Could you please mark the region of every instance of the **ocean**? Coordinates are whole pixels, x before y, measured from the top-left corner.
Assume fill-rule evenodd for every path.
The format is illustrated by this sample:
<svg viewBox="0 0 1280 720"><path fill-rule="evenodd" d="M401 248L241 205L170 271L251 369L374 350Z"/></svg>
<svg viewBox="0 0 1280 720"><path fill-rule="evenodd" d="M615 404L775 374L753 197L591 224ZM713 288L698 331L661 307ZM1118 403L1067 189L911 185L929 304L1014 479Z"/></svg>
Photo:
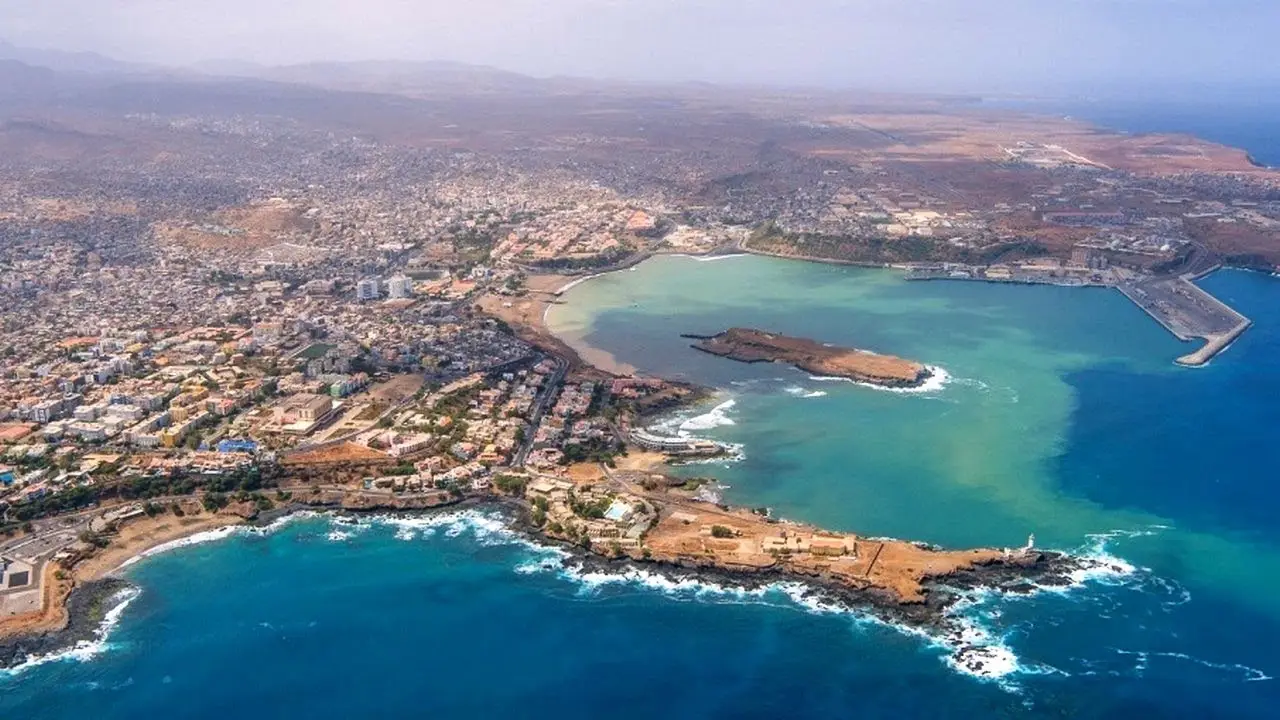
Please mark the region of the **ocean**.
<svg viewBox="0 0 1280 720"><path fill-rule="evenodd" d="M121 718L166 711L197 718L456 716L635 717L1031 716L1267 717L1280 699L1274 676L1280 672L1280 533L1270 519L1278 498L1270 449L1279 439L1280 280L1259 274L1225 270L1204 283L1255 321L1257 325L1205 369L1173 366L1184 347L1116 293L1107 290L905 281L896 273L749 257L707 261L667 256L575 287L549 320L569 338L599 347L642 369L719 387L714 401L666 419L671 427L737 445L738 459L684 467L681 472L716 477L728 503L771 506L778 515L843 529L955 545L1017 546L1035 532L1037 544L1111 559L1124 570L1084 579L1072 589L1011 598L975 596L962 611L973 633L1005 660L985 677L956 668L946 643L857 614L813 605L786 586L748 594L636 575L622 579L565 571L555 555L508 532L499 514L471 510L413 519L373 517L351 526L328 516L302 517L157 554L125 570L141 590L116 615L102 642L0 678L0 718ZM944 370L946 382L920 393L893 392L812 377L780 366L739 364L693 351L678 334L750 325L917 358Z"/></svg>
<svg viewBox="0 0 1280 720"><path fill-rule="evenodd" d="M1133 133L1182 133L1229 146L1245 149L1256 162L1271 168L1280 167L1280 97L1274 88L1206 88L1198 91L1187 89L1180 97L1166 93L1151 97L1140 94L1093 99L1017 101L1012 100L990 101L990 105L1043 114L1067 116L1102 126Z"/></svg>
<svg viewBox="0 0 1280 720"><path fill-rule="evenodd" d="M514 536L496 512L468 510L415 518L367 517L353 525L325 515L292 518L265 529L213 534L142 560L124 571L140 590L120 597L99 642L0 675L0 718L128 718L165 713L185 718L518 717L828 718L833 717L1274 717L1280 702L1280 500L1274 461L1280 428L1280 280L1257 273L1222 270L1201 283L1256 324L1208 367L1187 370L1172 363L1186 348L1118 294L1107 290L905 281L896 273L744 256L715 260L663 257L576 286L548 319L567 339L601 349L642 370L717 387L713 401L664 419L669 428L734 444L735 459L684 466L679 472L716 478L726 503L770 507L780 516L846 530L960 546L1020 546L1034 532L1037 545L1108 559L1119 571L1096 573L1069 589L1015 597L973 596L958 613L1002 661L981 677L955 666L946 642L803 599L791 586L747 593L635 574L622 578L567 571L556 553ZM941 369L945 380L922 392L890 392L812 376L780 366L739 364L693 351L679 333L712 331L745 324L918 359Z"/></svg>

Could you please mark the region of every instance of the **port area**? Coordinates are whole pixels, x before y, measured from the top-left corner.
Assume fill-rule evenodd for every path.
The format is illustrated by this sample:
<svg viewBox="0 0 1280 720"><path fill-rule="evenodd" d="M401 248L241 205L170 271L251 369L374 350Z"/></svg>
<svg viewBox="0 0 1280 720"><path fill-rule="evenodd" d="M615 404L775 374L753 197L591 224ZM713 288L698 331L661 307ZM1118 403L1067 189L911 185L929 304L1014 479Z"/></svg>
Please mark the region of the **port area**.
<svg viewBox="0 0 1280 720"><path fill-rule="evenodd" d="M1176 359L1179 365L1191 367L1202 366L1224 350L1252 324L1250 320L1196 285L1192 275L1173 277L1155 277L1117 285L1117 289L1178 338L1189 343L1198 338L1206 341L1202 347Z"/></svg>
<svg viewBox="0 0 1280 720"><path fill-rule="evenodd" d="M1177 338L1185 342L1201 339L1206 342L1201 347L1176 359L1177 364L1188 367L1204 366L1251 326L1252 321L1198 286L1194 281L1216 270L1216 266L1200 273L1171 276L1142 275L1113 268L1103 270L1063 267L1048 269L1003 266L995 267L929 264L906 266L906 280L963 280L1000 283L1043 284L1076 287L1112 287L1119 291Z"/></svg>

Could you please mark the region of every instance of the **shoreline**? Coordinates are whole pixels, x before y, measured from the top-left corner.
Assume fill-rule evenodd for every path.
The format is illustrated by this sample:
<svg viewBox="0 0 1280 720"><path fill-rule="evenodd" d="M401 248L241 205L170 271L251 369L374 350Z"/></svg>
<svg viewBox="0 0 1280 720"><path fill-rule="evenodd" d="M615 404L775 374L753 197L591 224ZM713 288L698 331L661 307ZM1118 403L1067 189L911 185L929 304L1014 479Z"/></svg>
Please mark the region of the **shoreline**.
<svg viewBox="0 0 1280 720"><path fill-rule="evenodd" d="M637 255L617 265L597 270L581 276L550 272L529 275L526 295L517 298L495 295L482 296L480 303L483 310L509 324L519 337L544 350L563 357L576 367L588 367L618 377L649 377L634 366L620 361L608 351L592 346L576 334L554 330L547 319L552 305L563 304L563 294L588 281L633 269L644 262L657 257L678 257L704 262L752 256L760 253L736 248L730 252L714 250L704 253L654 251Z"/></svg>
<svg viewBox="0 0 1280 720"><path fill-rule="evenodd" d="M939 568L916 576L902 575L901 560L884 560L874 578L871 571L881 553L876 549L865 569L865 580L822 570L810 560L793 561L776 557L773 562L746 564L734 561L734 553L707 552L695 558L662 546L662 537L639 553L605 557L602 547L587 549L546 533L530 521L530 501L503 496L471 497L437 506L385 503L344 507L351 492L345 491L313 504L295 502L252 518L196 511L199 505L194 499L182 502L193 509L189 518L181 519L167 513L153 518L140 518L121 527L117 538L124 538L77 564L70 573L75 581L67 596L57 601L65 607L66 621L61 629L16 630L0 641L0 667L19 665L34 657L66 652L93 638L102 622L102 605L107 599L132 585L118 573L142 559L189 543L182 542L200 534L226 529L217 539L233 534L232 527L263 527L308 512L324 512L335 517L367 515L422 516L468 508L496 509L506 516L508 528L539 547L565 550L565 568L570 560L587 569L617 575L633 572L654 572L677 581L691 580L752 590L779 583L797 583L805 588L802 594L935 635L955 630L947 624L947 612L963 598L956 590L986 588L1003 593L1028 593L1037 587L1070 585L1072 574L1098 565L1063 552L977 550L949 553L905 541L889 540L895 551L938 552ZM696 505L716 522L735 521L728 506ZM573 349L544 324L550 302L544 300L537 318L543 322L532 330ZM684 511L694 507L694 501L673 494L660 500ZM783 531L826 532L806 525L782 524ZM653 526L658 535L672 535L672 527L661 519ZM664 474L666 463L648 458L647 469ZM679 405L708 399L696 392ZM599 273L570 282L571 286L608 273ZM881 551L887 545L883 539L857 538L865 542L879 542ZM639 493L639 497L653 501L652 494ZM970 559L957 559L964 552Z"/></svg>
<svg viewBox="0 0 1280 720"><path fill-rule="evenodd" d="M132 556L99 576L76 584L65 601L66 623L60 629L18 634L0 639L0 674L63 659L89 659L100 651L117 619L142 588L119 574L121 570L146 559L196 543L183 542L208 533L200 542L223 540L234 535L237 528L268 532L276 526L312 514L342 525L344 519L364 517L408 518L440 516L484 510L502 515L503 528L535 550L554 550L559 556L554 566L571 577L604 576L624 581L643 576L662 578L675 585L696 584L728 591L755 593L786 587L796 604L860 614L951 647L961 631L950 611L961 605L972 591L985 590L1008 594L1029 594L1041 589L1076 586L1073 574L1102 564L1056 551L1036 551L1004 561L984 562L925 579L926 594L922 602L905 601L879 586L853 587L833 579L779 567L759 568L730 567L714 562L688 562L677 559L624 556L613 557L549 535L531 522L528 503L500 495L488 498L469 498L447 505L414 509L354 509L291 504L251 520L214 516L208 522L185 524L134 548ZM977 647L953 646L957 659ZM112 557L129 552L124 547Z"/></svg>
<svg viewBox="0 0 1280 720"><path fill-rule="evenodd" d="M531 521L529 502L508 496L469 497L449 504L417 508L390 507L347 508L339 506L292 503L248 520L235 516L211 515L186 523L149 522L129 535L136 541L94 557L99 561L71 572L78 580L62 603L66 618L61 628L13 633L0 639L0 671L9 671L66 657L92 657L115 619L140 588L119 573L126 568L151 557L200 542L224 540L240 529L263 531L311 514L335 520L368 516L412 518L471 511L491 511L500 514L506 529L534 548L560 552L559 568L571 573L596 573L624 579L639 573L653 574L677 583L696 582L711 586L754 592L782 584L793 586L800 599L859 613L924 634L940 642L957 631L948 611L964 600L966 592L985 589L1001 593L1026 594L1042 588L1073 586L1072 575L1102 564L1056 551L1020 551L978 560L922 579L923 599L903 599L887 587L873 584L854 586L825 575L782 566L754 567L731 565L713 558L693 559L659 556L606 556L601 548L590 548L550 535ZM665 469L665 455L646 455L638 465L651 470ZM906 545L904 541L878 539Z"/></svg>
<svg viewBox="0 0 1280 720"><path fill-rule="evenodd" d="M185 518L178 518L168 514L152 519L141 527L132 522L121 527L119 538L124 538L124 543L118 544L116 538L101 552L75 565L71 573L78 583L98 581L115 575L130 565L149 556L156 548L205 532L215 531L247 524L244 519L237 516L215 515L203 515Z"/></svg>

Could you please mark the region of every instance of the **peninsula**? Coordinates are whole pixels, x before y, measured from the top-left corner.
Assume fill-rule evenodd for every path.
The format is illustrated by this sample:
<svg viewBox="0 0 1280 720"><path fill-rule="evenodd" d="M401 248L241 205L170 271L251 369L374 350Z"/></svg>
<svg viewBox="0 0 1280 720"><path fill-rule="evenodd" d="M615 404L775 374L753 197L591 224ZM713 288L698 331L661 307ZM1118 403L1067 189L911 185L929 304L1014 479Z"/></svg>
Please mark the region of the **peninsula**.
<svg viewBox="0 0 1280 720"><path fill-rule="evenodd" d="M711 354L747 363L766 362L782 362L816 375L836 377L892 388L906 388L919 387L932 376L932 371L924 364L888 355L882 355L859 349L830 346L809 339L792 337L749 328L732 328L719 334L708 336L686 334L682 337L700 340L691 347Z"/></svg>
<svg viewBox="0 0 1280 720"><path fill-rule="evenodd" d="M95 540L45 565L45 595L39 611L0 622L0 667L16 665L38 656L57 653L99 636L99 622L129 583L115 572L120 566L191 535L242 524L266 525L297 512L320 511L351 515L447 512L465 508L491 508L512 519L512 529L542 544L559 546L566 551L558 563L580 571L622 573L644 572L750 590L786 583L804 596L832 606L853 608L945 638L959 658L982 667L982 647L962 640L957 620L948 612L968 588L987 588L1003 592L1029 592L1038 587L1071 584L1075 572L1098 565L1095 561L1032 547L949 550L922 543L833 531L773 518L766 509L734 508L705 500L697 490L708 480L673 477L662 472L666 455L633 451L614 464L577 463L559 471L507 471L487 483L449 492L390 493L358 477L391 471L370 457L317 466L309 457L290 462L273 481L280 505L246 499L220 505L209 492L161 503L119 503L87 514Z"/></svg>

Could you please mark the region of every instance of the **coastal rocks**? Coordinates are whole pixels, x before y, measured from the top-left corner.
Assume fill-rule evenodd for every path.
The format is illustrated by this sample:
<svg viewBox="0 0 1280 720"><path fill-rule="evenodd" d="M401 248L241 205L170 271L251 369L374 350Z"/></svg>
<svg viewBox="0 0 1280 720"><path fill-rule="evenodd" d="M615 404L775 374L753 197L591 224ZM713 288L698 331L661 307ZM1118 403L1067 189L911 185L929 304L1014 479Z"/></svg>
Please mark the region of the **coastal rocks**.
<svg viewBox="0 0 1280 720"><path fill-rule="evenodd" d="M789 586L788 595L811 606L857 611L876 617L885 622L918 629L943 638L958 631L948 612L965 597L978 590L1024 593L1043 587L1072 584L1072 574L1086 566L1086 562L1064 554L1051 552L1011 553L1007 558L927 579L923 601L905 601L888 589L870 584L858 586L818 573L801 572L776 564L764 566L727 566L703 559L622 556L607 557L589 549L550 538L522 518L517 518L515 527L543 543L555 543L567 552L560 563L575 575L607 575L626 576L646 574L664 579L676 585L695 583L718 588L754 592L783 585Z"/></svg>
<svg viewBox="0 0 1280 720"><path fill-rule="evenodd" d="M67 602L68 623L60 630L21 635L0 639L0 667L9 668L22 664L30 659L68 651L83 643L94 641L115 597L132 586L126 581L116 578L106 578L80 585L73 590Z"/></svg>
<svg viewBox="0 0 1280 720"><path fill-rule="evenodd" d="M746 328L732 328L714 335L685 334L681 337L697 340L691 347L710 354L746 363L769 362L782 362L812 374L825 377L836 377L889 388L918 388L932 377L933 371L923 364L888 355L882 355L858 349L829 346L809 339L793 337Z"/></svg>
<svg viewBox="0 0 1280 720"><path fill-rule="evenodd" d="M930 581L931 591L942 592L949 590L972 590L988 588L1010 593L1028 593L1044 587L1065 586L1072 584L1072 574L1088 567L1089 561L1060 553L1044 551L1038 551L1013 553L997 562L979 563Z"/></svg>
<svg viewBox="0 0 1280 720"><path fill-rule="evenodd" d="M403 511L417 511L449 506L458 503L458 499L443 491L407 496L388 493L360 492L332 489L299 494L296 502L308 508L346 510L357 512Z"/></svg>

